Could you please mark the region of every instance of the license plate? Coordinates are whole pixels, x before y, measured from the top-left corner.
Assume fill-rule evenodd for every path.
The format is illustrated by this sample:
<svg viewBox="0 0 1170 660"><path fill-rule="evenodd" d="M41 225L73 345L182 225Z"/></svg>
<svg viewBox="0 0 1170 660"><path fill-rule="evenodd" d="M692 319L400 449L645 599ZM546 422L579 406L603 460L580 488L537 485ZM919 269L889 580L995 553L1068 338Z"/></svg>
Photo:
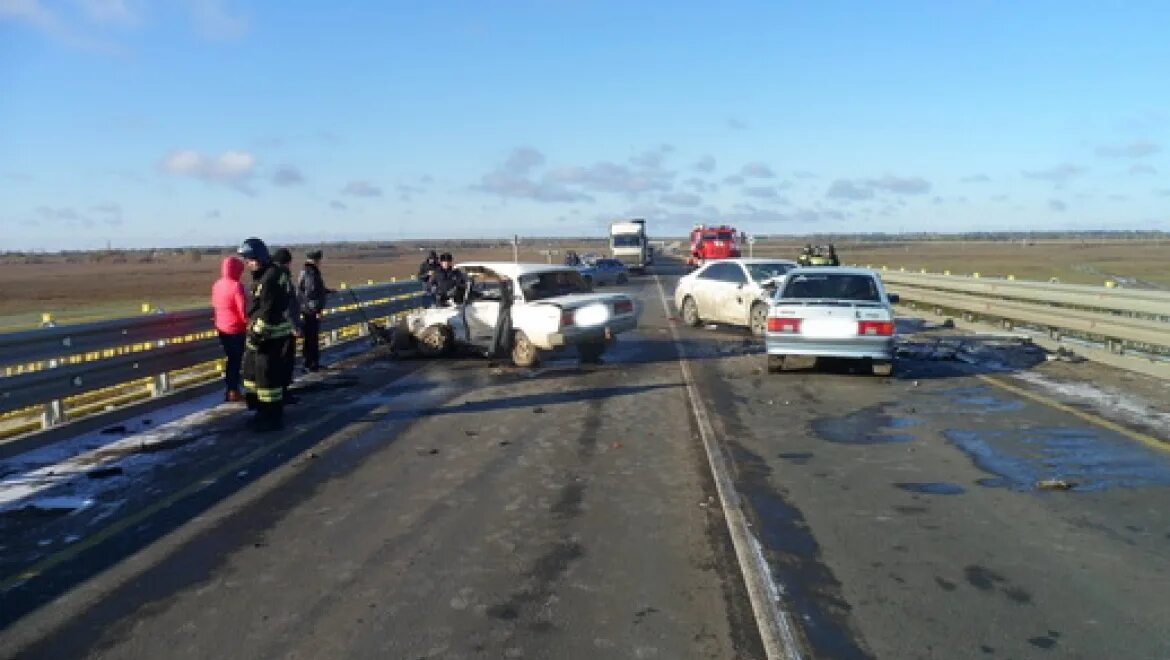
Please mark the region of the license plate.
<svg viewBox="0 0 1170 660"><path fill-rule="evenodd" d="M801 329L801 335L822 338L842 338L855 336L857 332L857 320L850 319L816 318L802 320Z"/></svg>

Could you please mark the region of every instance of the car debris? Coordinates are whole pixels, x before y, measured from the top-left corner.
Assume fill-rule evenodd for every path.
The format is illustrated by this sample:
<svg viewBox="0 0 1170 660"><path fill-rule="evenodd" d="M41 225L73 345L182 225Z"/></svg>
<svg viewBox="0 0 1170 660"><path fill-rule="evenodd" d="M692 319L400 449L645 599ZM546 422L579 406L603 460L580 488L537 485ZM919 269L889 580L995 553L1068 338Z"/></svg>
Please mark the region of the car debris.
<svg viewBox="0 0 1170 660"><path fill-rule="evenodd" d="M1041 490L1048 490L1065 491L1073 489L1076 485L1075 483L1059 479L1044 479L1036 482L1036 487Z"/></svg>

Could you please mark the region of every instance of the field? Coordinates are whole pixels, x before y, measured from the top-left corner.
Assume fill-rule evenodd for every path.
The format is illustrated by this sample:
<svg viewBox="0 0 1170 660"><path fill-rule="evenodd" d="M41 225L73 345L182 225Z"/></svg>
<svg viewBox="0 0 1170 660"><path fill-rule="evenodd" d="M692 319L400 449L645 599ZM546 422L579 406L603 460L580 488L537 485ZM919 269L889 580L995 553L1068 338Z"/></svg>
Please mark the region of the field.
<svg viewBox="0 0 1170 660"><path fill-rule="evenodd" d="M46 312L59 324L138 314L144 303L167 310L207 306L210 287L218 276L220 259L231 250L216 251L170 251L164 254L134 252L116 255L6 257L0 267L0 332L37 327ZM1122 285L1170 289L1170 241L1065 241L1007 242L914 241L896 242L839 242L836 247L844 263L900 268L990 276L1014 275L1018 279L1047 280L1054 277L1067 283L1102 284L1108 279L1120 280ZM423 256L415 247L376 246L329 249L321 269L331 287L343 282L353 285L412 276ZM507 247L449 247L462 260L512 259L512 249ZM763 241L753 246L756 256L795 257L803 241ZM545 262L549 257L539 253L547 245L522 247L521 260ZM603 251L599 242L584 244L561 243L555 250ZM297 252L293 267L298 270L302 259Z"/></svg>

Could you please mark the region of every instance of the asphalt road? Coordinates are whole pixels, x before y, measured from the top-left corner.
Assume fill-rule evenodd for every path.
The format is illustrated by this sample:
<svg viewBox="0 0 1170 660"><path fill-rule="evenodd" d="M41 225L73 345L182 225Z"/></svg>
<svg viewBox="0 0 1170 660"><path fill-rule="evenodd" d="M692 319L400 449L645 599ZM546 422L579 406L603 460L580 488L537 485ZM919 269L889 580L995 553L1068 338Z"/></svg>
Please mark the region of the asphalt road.
<svg viewBox="0 0 1170 660"><path fill-rule="evenodd" d="M1170 453L995 384L978 365L912 358L893 380L850 374L843 364L768 376L756 343L736 329L679 328L664 309L656 278L640 278L629 286L643 305L642 328L618 342L601 366L555 358L531 373L464 358L436 363L398 362L373 354L305 384L285 435L248 434L239 411L221 406L192 427L154 429L153 445L119 449L117 474L90 477L56 490L91 498L87 507L65 514L0 513L0 654L11 658L98 658L759 658L765 653L678 363L681 350L764 559L805 658L1170 658L1170 511ZM1071 491L1037 490L1038 480L1068 480ZM1014 383L1011 373L996 373L996 382Z"/></svg>

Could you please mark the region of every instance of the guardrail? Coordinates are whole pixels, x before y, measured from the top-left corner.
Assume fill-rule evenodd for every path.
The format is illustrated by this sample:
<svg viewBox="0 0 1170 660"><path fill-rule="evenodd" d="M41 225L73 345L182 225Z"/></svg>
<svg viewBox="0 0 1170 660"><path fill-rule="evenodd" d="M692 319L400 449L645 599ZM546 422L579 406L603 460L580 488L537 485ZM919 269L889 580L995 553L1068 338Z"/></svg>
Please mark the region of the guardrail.
<svg viewBox="0 0 1170 660"><path fill-rule="evenodd" d="M0 416L8 419L40 415L36 426L47 428L62 423L75 414L100 409L126 398L158 397L171 391L178 385L207 381L222 374L223 353L212 323L213 310L207 308L0 334ZM414 280L342 289L331 297L332 304L322 315L321 330L327 345L335 344L345 337L366 337L366 320L383 320L423 304L422 285ZM30 430L27 420L0 430L0 437ZM124 384L143 385L135 396L110 390Z"/></svg>
<svg viewBox="0 0 1170 660"><path fill-rule="evenodd" d="M1170 292L1140 290L904 272L883 270L881 276L891 290L899 294L903 303L919 304L935 308L936 313L958 311L966 321L989 320L1009 329L1017 325L1040 328L1051 341L1059 342L1069 336L1104 345L1104 354L1120 357L1134 350L1146 354L1144 362L1151 362L1149 355L1170 356ZM1100 359L1111 364L1161 376L1170 375L1170 362L1161 362L1145 368L1132 361Z"/></svg>

